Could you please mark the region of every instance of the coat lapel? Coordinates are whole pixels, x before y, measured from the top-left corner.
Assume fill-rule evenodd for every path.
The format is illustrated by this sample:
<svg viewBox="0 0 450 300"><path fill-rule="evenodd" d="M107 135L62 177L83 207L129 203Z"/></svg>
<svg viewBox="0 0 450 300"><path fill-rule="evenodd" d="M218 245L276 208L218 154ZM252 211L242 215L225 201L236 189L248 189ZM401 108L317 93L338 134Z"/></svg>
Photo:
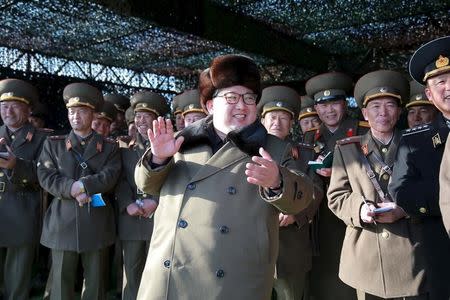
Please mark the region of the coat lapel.
<svg viewBox="0 0 450 300"><path fill-rule="evenodd" d="M31 141L32 138L35 132L35 128L30 124L29 123L25 125L20 129L19 129L14 140L12 140L11 144L11 148L15 150L19 148L24 144Z"/></svg>
<svg viewBox="0 0 450 300"><path fill-rule="evenodd" d="M204 151L199 158L196 162L200 163L206 160L205 164L201 167L191 180L192 182L201 180L212 175L233 164L250 156L249 155L241 151L231 142L227 142L224 146L219 149L215 154L208 159L206 156L208 155L207 151ZM210 151L209 155L211 155Z"/></svg>
<svg viewBox="0 0 450 300"><path fill-rule="evenodd" d="M84 160L87 161L99 153L102 152L103 144L103 137L100 135L94 132L92 137L87 146L83 156Z"/></svg>

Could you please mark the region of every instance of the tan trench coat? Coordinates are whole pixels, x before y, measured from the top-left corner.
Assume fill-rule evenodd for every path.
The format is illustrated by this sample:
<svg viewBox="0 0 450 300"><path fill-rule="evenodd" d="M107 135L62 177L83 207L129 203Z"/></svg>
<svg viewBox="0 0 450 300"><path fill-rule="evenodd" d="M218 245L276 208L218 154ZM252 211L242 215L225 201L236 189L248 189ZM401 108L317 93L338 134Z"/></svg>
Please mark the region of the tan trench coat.
<svg viewBox="0 0 450 300"><path fill-rule="evenodd" d="M439 203L444 225L450 238L450 142L447 142L445 148L443 157L441 162L440 169L440 175L439 179L440 189Z"/></svg>
<svg viewBox="0 0 450 300"><path fill-rule="evenodd" d="M422 243L422 224L415 224L413 219L401 219L391 224L364 224L360 219L360 209L363 203L362 197L375 202L379 197L361 162L360 154L363 145L367 145L369 161L375 161L371 158L375 152L382 157L370 133L360 137L360 141L339 145L335 149L331 180L327 195L329 200L329 207L347 226L341 253L339 276L343 282L354 288L379 297L386 298L413 296L425 293L424 280L425 264ZM396 133L387 153L386 164L392 167L397 149L400 134ZM372 169L382 185L384 172L380 170L381 166L372 165Z"/></svg>
<svg viewBox="0 0 450 300"><path fill-rule="evenodd" d="M312 198L313 188L311 180L305 174L295 175L285 167L279 168L283 181L283 192L281 196L270 199L263 197L257 186L247 183L244 172L246 163L251 162L251 156L239 149L233 142L229 141L213 155L209 145L197 141L193 147L177 153L167 166L151 170L146 163L148 156L139 162L136 168L135 177L137 186L149 194L160 194L159 206L155 214L155 224L149 252L137 299L193 299L270 299L275 265L278 252L278 215L280 210L287 213L296 213L308 206L309 202ZM290 164L290 147L284 142L265 133L263 146L268 150L274 160L285 165ZM187 128L195 133L198 128ZM183 144L190 144L187 139Z"/></svg>

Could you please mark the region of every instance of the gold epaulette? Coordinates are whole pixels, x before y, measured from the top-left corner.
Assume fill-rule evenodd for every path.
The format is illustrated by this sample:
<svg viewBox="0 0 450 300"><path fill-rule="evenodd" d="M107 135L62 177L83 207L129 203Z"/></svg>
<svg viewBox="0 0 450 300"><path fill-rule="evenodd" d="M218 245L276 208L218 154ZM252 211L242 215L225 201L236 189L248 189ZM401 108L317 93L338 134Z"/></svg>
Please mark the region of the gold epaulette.
<svg viewBox="0 0 450 300"><path fill-rule="evenodd" d="M47 133L53 133L54 131L54 129L48 128L36 128L36 130Z"/></svg>
<svg viewBox="0 0 450 300"><path fill-rule="evenodd" d="M319 129L321 127L319 126L315 126L317 127L313 127L305 131L305 133L308 132L315 131Z"/></svg>
<svg viewBox="0 0 450 300"><path fill-rule="evenodd" d="M430 125L426 124L425 125L421 125L413 127L414 128L407 129L403 132L402 136L407 136L428 131L431 129Z"/></svg>
<svg viewBox="0 0 450 300"><path fill-rule="evenodd" d="M67 137L64 135L56 135L54 136L49 136L48 138L51 140L63 140Z"/></svg>
<svg viewBox="0 0 450 300"><path fill-rule="evenodd" d="M354 143L359 143L361 139L361 136L351 136L353 137L348 137L343 139L337 140L336 143L338 145L342 145Z"/></svg>
<svg viewBox="0 0 450 300"><path fill-rule="evenodd" d="M360 127L370 128L370 126L368 122L366 121L359 121L358 124L359 128Z"/></svg>

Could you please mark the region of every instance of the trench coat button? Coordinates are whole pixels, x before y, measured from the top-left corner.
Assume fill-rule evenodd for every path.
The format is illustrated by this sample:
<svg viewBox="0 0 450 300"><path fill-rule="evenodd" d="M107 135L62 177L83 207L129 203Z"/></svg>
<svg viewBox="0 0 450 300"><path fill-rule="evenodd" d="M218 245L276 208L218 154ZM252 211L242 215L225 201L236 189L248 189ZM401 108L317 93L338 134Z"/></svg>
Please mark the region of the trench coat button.
<svg viewBox="0 0 450 300"><path fill-rule="evenodd" d="M387 239L389 237L389 233L387 231L383 231L381 235L384 239Z"/></svg>
<svg viewBox="0 0 450 300"><path fill-rule="evenodd" d="M216 271L216 275L219 279L220 278L224 277L225 273L222 269L220 269Z"/></svg>
<svg viewBox="0 0 450 300"><path fill-rule="evenodd" d="M424 207L420 207L419 210L419 212L423 214L427 213L427 209Z"/></svg>
<svg viewBox="0 0 450 300"><path fill-rule="evenodd" d="M220 233L225 234L227 234L229 232L229 228L227 226L223 225L222 227L221 225L219 229Z"/></svg>
<svg viewBox="0 0 450 300"><path fill-rule="evenodd" d="M14 140L15 139L15 135L11 135L11 139Z"/></svg>
<svg viewBox="0 0 450 300"><path fill-rule="evenodd" d="M164 267L169 268L170 266L170 260L165 260L164 263Z"/></svg>
<svg viewBox="0 0 450 300"><path fill-rule="evenodd" d="M227 193L231 195L237 194L236 193L236 188L232 186L231 186L227 188Z"/></svg>
<svg viewBox="0 0 450 300"><path fill-rule="evenodd" d="M387 174L383 174L382 177L383 180L388 180L389 179L389 175Z"/></svg>
<svg viewBox="0 0 450 300"><path fill-rule="evenodd" d="M389 150L388 149L383 147L381 150L384 154L385 153Z"/></svg>
<svg viewBox="0 0 450 300"><path fill-rule="evenodd" d="M186 228L188 225L188 224L185 220L181 219L180 219L178 223L178 227L182 228Z"/></svg>
<svg viewBox="0 0 450 300"><path fill-rule="evenodd" d="M196 187L195 183L191 183L187 185L187 188L190 190L194 190Z"/></svg>

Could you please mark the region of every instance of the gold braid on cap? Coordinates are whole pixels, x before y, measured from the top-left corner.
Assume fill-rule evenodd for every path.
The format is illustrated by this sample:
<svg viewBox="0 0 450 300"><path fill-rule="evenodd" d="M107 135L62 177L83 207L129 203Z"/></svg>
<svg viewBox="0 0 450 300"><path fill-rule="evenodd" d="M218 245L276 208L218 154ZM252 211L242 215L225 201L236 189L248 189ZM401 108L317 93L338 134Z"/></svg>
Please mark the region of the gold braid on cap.
<svg viewBox="0 0 450 300"><path fill-rule="evenodd" d="M0 101L17 101L22 102L26 104L30 104L30 101L29 101L25 98L17 96L16 96L11 92L7 92L9 93L3 93L0 97Z"/></svg>

